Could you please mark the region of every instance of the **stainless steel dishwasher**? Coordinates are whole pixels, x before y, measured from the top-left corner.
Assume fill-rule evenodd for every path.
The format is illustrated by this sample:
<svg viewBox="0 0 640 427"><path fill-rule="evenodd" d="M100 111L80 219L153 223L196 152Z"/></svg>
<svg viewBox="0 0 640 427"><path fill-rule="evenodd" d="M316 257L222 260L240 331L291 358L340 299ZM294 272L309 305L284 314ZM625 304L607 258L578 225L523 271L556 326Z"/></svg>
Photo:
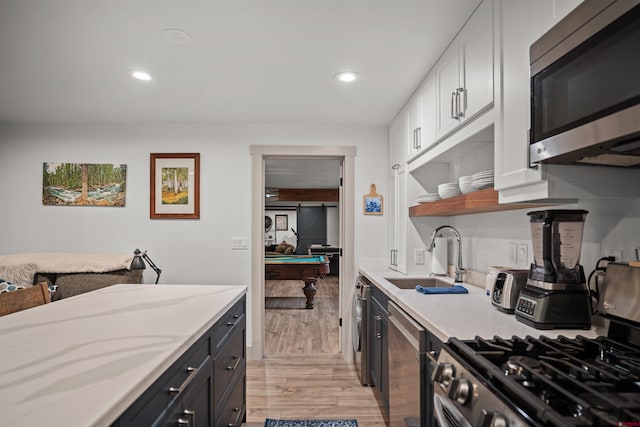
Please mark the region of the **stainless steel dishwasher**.
<svg viewBox="0 0 640 427"><path fill-rule="evenodd" d="M425 352L425 329L421 326L393 302L389 301L388 307L389 317L389 327L388 331L389 349L389 415L390 427L421 427L421 379L424 374Z"/></svg>

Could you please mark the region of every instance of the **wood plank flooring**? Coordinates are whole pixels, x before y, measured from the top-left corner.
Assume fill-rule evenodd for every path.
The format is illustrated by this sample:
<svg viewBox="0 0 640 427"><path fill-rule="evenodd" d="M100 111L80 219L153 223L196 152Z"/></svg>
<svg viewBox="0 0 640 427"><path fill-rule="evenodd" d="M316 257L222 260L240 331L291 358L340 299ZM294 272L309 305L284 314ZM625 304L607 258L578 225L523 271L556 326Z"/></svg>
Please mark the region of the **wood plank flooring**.
<svg viewBox="0 0 640 427"><path fill-rule="evenodd" d="M265 280L265 355L272 356L335 354L339 353L339 283L338 276L327 276L323 279L317 279L316 306L312 309L305 309L305 303L306 299L302 291L303 284L302 280Z"/></svg>
<svg viewBox="0 0 640 427"><path fill-rule="evenodd" d="M371 387L361 386L352 363L344 360L341 355L305 357L300 356L271 358L260 361L248 360L247 365L247 427L262 427L266 418L283 419L356 419L360 427L386 427Z"/></svg>
<svg viewBox="0 0 640 427"><path fill-rule="evenodd" d="M361 386L352 362L343 360L339 347L339 282L337 276L327 276L317 281L316 307L311 310L305 309L305 298L301 289L303 285L302 281L286 281L270 280L265 282L265 359L261 361L247 360L247 427L263 427L266 418L281 419L356 419L360 427L386 427L371 387Z"/></svg>

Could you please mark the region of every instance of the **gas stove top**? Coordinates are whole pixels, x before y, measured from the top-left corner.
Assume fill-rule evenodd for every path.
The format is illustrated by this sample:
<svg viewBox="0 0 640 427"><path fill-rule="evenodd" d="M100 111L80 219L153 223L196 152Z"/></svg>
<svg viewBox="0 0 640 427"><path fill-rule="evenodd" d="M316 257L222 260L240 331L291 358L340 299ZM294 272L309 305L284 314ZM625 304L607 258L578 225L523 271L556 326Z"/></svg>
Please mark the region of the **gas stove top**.
<svg viewBox="0 0 640 427"><path fill-rule="evenodd" d="M466 341L451 339L448 344L448 350L473 376L496 394L530 425L583 426L611 426L638 422L640 418L640 347L603 337L590 339L579 336L575 338L535 338L531 337L506 339L496 338L488 340L479 338Z"/></svg>

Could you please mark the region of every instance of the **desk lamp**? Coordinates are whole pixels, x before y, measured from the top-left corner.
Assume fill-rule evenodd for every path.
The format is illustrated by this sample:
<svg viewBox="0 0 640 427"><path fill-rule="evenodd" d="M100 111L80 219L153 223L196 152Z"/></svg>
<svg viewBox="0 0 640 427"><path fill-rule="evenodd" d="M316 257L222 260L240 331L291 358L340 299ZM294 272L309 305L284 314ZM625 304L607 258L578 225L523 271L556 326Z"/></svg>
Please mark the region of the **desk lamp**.
<svg viewBox="0 0 640 427"><path fill-rule="evenodd" d="M161 272L161 269L157 267L153 261L148 257L146 250L142 253L138 248L134 252L134 257L131 264L130 269L133 270L143 270L146 269L145 262L154 270L157 275L155 283L156 284L158 283Z"/></svg>

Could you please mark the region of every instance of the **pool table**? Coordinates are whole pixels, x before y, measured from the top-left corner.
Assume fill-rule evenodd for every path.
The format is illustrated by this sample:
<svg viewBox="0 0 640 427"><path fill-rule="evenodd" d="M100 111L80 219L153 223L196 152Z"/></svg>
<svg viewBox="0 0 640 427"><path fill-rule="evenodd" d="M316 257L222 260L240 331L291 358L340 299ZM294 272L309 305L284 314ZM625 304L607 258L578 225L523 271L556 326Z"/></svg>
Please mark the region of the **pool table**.
<svg viewBox="0 0 640 427"><path fill-rule="evenodd" d="M326 256L322 255L309 256L305 255L298 256L294 255L265 255L265 280L300 280L304 281L305 285L302 289L306 297L306 309L313 309L315 302L315 297L317 289L316 284L317 277L323 276L331 271L329 261Z"/></svg>

